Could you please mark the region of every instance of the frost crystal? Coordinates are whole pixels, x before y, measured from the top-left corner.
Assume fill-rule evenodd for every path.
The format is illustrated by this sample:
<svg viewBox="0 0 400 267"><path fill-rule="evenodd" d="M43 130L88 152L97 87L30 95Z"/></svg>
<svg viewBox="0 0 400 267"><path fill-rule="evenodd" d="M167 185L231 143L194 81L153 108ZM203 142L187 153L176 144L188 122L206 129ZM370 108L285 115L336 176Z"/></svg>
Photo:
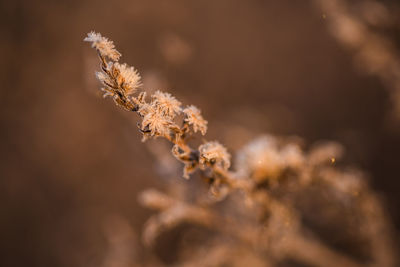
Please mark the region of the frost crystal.
<svg viewBox="0 0 400 267"><path fill-rule="evenodd" d="M181 102L179 101L169 93L164 93L160 91L156 91L152 96L153 100L153 103L155 106L159 111L160 112L166 116L171 119L181 112Z"/></svg>
<svg viewBox="0 0 400 267"><path fill-rule="evenodd" d="M206 135L205 134L207 130L207 126L208 122L203 118L199 109L193 105L187 107L182 111L185 113L185 117L184 121L190 125L192 125L194 132L200 131L202 135Z"/></svg>
<svg viewBox="0 0 400 267"><path fill-rule="evenodd" d="M158 135L165 136L169 135L170 131L170 127L172 123L168 118L158 111L152 107L151 106L147 106L146 114L143 119L142 124L142 130L145 131L149 131L150 135L153 136Z"/></svg>
<svg viewBox="0 0 400 267"><path fill-rule="evenodd" d="M120 85L124 90L126 94L126 95L130 95L136 91L142 84L141 83L141 79L140 75L138 71L124 63L125 64L114 63L114 67L119 71L118 82Z"/></svg>
<svg viewBox="0 0 400 267"><path fill-rule="evenodd" d="M98 50L101 55L109 58L114 61L118 61L121 55L115 48L113 41L109 40L108 38L104 37L99 33L95 33L93 30L92 32L88 33L88 36L83 40L88 42L92 42L92 47Z"/></svg>
<svg viewBox="0 0 400 267"><path fill-rule="evenodd" d="M208 142L202 145L200 145L199 150L200 154L200 158L199 162L203 165L208 164L212 164L210 165L216 164L226 170L230 167L230 161L231 155L228 153L226 148L218 142L216 141L211 141L213 142Z"/></svg>
<svg viewBox="0 0 400 267"><path fill-rule="evenodd" d="M301 167L304 162L304 157L302 152L298 146L290 143L280 147L277 139L269 135L265 135L254 140L247 145L237 153L236 164L237 168L243 176L250 176L258 181L262 181L270 177L277 177L284 169L289 168L297 169Z"/></svg>

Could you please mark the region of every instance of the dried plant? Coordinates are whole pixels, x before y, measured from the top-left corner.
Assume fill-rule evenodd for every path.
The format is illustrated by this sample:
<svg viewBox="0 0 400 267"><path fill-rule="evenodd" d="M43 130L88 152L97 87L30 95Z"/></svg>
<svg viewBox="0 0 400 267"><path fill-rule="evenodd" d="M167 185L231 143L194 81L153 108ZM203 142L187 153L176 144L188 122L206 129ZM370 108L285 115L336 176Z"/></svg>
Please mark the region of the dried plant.
<svg viewBox="0 0 400 267"><path fill-rule="evenodd" d="M189 145L188 138L197 132L206 135L207 121L203 118L199 109L194 106L183 107L180 101L168 93L157 91L150 98L146 98L146 92L137 92L141 85L139 73L132 67L118 62L120 55L111 41L92 31L85 39L97 50L101 64L101 72L97 73L97 77L103 85L104 96L110 96L118 106L138 114L142 121L137 124L144 141L150 138L163 137L171 143L173 156L184 164L183 177L188 179L192 176L200 179L176 180L172 171L168 194L154 189L145 190L138 198L143 205L159 212L149 218L142 233L145 247L151 250L164 233L183 225L192 225L202 233L201 238L183 245L171 244L165 249L176 255L173 266L274 266L283 262L289 262L317 266L395 266L393 244L388 219L377 195L370 189L363 173L357 170L336 167L343 153L343 149L339 144L332 142L321 143L305 151L298 141L266 135L255 139L238 152L231 170L231 156L223 145L217 141L205 141L196 149ZM142 265L154 264L155 258L146 253L134 260ZM166 161L162 149L155 152L161 163ZM164 265L166 261L158 261L156 265Z"/></svg>
<svg viewBox="0 0 400 267"><path fill-rule="evenodd" d="M391 38L388 32L392 31L396 26L396 19L399 8L393 3L390 8L382 2L371 0L359 1L337 0L314 0L319 10L323 13L323 17L327 20L330 31L335 38L353 54L355 64L357 68L365 73L377 76L388 90L392 99L396 117L400 117L400 56L395 44L395 38Z"/></svg>

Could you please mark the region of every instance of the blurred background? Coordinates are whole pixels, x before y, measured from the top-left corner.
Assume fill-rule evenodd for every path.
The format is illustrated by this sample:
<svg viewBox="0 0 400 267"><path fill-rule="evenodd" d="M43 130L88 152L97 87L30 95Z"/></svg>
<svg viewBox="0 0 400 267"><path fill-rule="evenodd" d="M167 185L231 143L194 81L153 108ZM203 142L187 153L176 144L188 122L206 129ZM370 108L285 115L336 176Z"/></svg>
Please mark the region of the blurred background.
<svg viewBox="0 0 400 267"><path fill-rule="evenodd" d="M209 123L208 140L220 139L232 153L257 134L268 133L301 137L307 145L319 140L336 140L346 147L346 163L360 168L369 174L371 185L381 196L397 230L400 226L399 194L400 142L400 116L396 113L393 87L376 72L371 73L354 63L355 46L347 45L334 34L329 12L323 11L316 1L208 0L204 1L72 0L8 0L2 0L0 21L2 62L1 66L0 113L1 125L0 200L1 266L107 266L111 242L140 242L140 231L150 212L137 204L137 194L146 187L162 187L152 150L141 143L135 116L116 107L109 99L102 100L94 74L99 65L97 55L83 39L88 31L94 30L113 40L123 56L122 61L134 66L141 72L145 89L169 91L184 103L199 106ZM400 48L400 10L394 1L382 1L377 5L364 6L364 1L354 1L350 9L359 17L375 18L379 24L366 25L381 37L383 44L390 44L392 54Z"/></svg>

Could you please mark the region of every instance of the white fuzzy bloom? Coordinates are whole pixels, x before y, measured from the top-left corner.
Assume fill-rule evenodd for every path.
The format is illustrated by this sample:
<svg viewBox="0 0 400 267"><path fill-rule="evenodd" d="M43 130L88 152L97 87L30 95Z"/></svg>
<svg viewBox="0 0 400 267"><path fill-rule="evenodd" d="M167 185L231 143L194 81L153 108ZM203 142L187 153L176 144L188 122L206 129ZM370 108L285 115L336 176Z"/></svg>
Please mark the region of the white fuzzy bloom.
<svg viewBox="0 0 400 267"><path fill-rule="evenodd" d="M153 100L153 104L159 111L161 113L171 119L173 118L181 112L181 102L179 101L169 93L164 93L160 91L156 91L152 96Z"/></svg>
<svg viewBox="0 0 400 267"><path fill-rule="evenodd" d="M101 55L109 58L114 61L118 61L121 55L115 48L113 41L109 40L108 38L104 37L99 33L96 33L93 31L89 33L85 39L84 37L84 41L90 42L92 43L92 47L98 50Z"/></svg>
<svg viewBox="0 0 400 267"><path fill-rule="evenodd" d="M199 162L204 166L207 163L212 164L216 164L226 170L230 167L230 160L231 156L227 151L227 150L223 145L216 141L212 141L206 143L199 146L200 158Z"/></svg>
<svg viewBox="0 0 400 267"><path fill-rule="evenodd" d="M192 125L194 132L200 131L202 135L206 135L205 134L207 130L207 126L208 122L203 118L199 109L193 105L186 107L183 111L185 115L184 121L190 125Z"/></svg>

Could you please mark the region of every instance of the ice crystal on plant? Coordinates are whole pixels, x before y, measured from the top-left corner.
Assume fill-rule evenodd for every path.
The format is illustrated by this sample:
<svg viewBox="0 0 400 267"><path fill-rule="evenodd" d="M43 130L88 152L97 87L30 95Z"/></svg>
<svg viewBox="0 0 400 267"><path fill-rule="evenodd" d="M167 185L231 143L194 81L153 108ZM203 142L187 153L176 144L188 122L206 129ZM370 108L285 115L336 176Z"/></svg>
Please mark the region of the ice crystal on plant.
<svg viewBox="0 0 400 267"><path fill-rule="evenodd" d="M253 140L238 153L236 158L237 168L241 173L241 175L247 176L251 175L255 180L260 181L264 180L268 178L276 177L286 168L290 167L295 168L300 167L304 161L304 157L302 152L298 146L294 144L289 144L279 147L278 140L272 136L266 135Z"/></svg>
<svg viewBox="0 0 400 267"><path fill-rule="evenodd" d="M215 164L222 168L226 170L230 167L230 159L231 157L227 150L223 145L216 141L212 141L201 145L199 148L200 156L200 161L199 159L200 164L204 165L208 164L213 165Z"/></svg>
<svg viewBox="0 0 400 267"><path fill-rule="evenodd" d="M208 122L203 118L199 109L193 105L186 107L183 111L185 115L184 121L190 125L192 125L194 132L200 131L202 135L205 135L207 130L207 126Z"/></svg>
<svg viewBox="0 0 400 267"><path fill-rule="evenodd" d="M176 99L175 97L168 93L165 93L160 91L156 91L152 96L154 105L158 108L161 113L168 117L172 119L173 118L181 112L181 102Z"/></svg>
<svg viewBox="0 0 400 267"><path fill-rule="evenodd" d="M160 135L163 136L168 136L170 131L170 127L173 123L165 116L156 109L153 107L148 107L148 111L146 115L144 117L142 123L142 130L143 130L150 133L150 136Z"/></svg>
<svg viewBox="0 0 400 267"><path fill-rule="evenodd" d="M119 73L118 78L118 84L123 88L124 88L126 94L129 95L133 94L142 84L141 83L141 79L140 75L138 71L124 63L125 64L114 63L114 67L118 69Z"/></svg>
<svg viewBox="0 0 400 267"><path fill-rule="evenodd" d="M96 49L102 56L107 57L114 61L118 61L121 55L115 48L114 42L108 39L109 38L103 37L100 33L96 33L93 31L89 33L85 39L84 37L84 41L92 43L92 47Z"/></svg>

